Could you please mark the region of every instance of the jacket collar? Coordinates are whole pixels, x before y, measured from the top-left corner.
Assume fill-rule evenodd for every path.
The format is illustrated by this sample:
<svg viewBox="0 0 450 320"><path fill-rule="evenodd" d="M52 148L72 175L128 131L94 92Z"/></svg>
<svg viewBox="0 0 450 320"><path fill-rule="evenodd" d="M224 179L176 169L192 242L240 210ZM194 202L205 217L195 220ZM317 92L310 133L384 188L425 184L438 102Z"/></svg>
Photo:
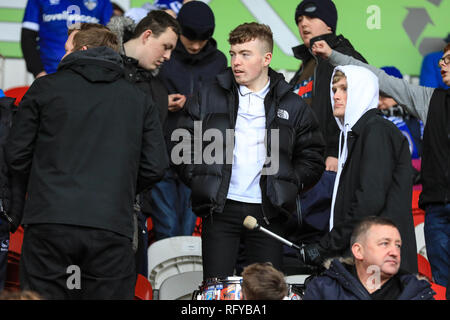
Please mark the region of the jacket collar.
<svg viewBox="0 0 450 320"><path fill-rule="evenodd" d="M332 33L328 34L326 34L320 35L310 39L310 46L311 46L317 41L321 40L325 40L331 48L334 48L339 45L342 40L344 39L342 35L337 36L336 34ZM302 60L306 60L312 57L312 54L310 50L307 46L303 44L292 48L293 53L295 58Z"/></svg>
<svg viewBox="0 0 450 320"><path fill-rule="evenodd" d="M146 70L139 66L139 61L135 58L124 55L122 55L123 62L126 69L130 71L131 73L130 75L128 71L126 75L127 79L132 80L136 82L139 81L143 81L150 80L153 76L151 71Z"/></svg>
<svg viewBox="0 0 450 320"><path fill-rule="evenodd" d="M270 68L268 73L270 80L269 93L273 92L276 100L280 100L285 94L291 91L291 86L284 81L284 76L281 74L274 71L274 70ZM227 69L216 77L217 81L220 86L228 91L233 91L234 89L239 87L235 80L231 67L228 67Z"/></svg>
<svg viewBox="0 0 450 320"><path fill-rule="evenodd" d="M112 82L123 76L122 60L119 54L110 48L108 47L97 47L80 51L76 51L70 54L61 61L58 67L58 70L70 69L78 73L91 82Z"/></svg>
<svg viewBox="0 0 450 320"><path fill-rule="evenodd" d="M205 59L209 56L213 54L217 51L217 42L212 38L210 38L204 47L199 53L195 54L190 54L185 48L180 39L178 39L174 52L174 56L175 56L183 62L187 64L194 64L199 62Z"/></svg>
<svg viewBox="0 0 450 320"><path fill-rule="evenodd" d="M359 119L351 129L353 133L354 134L358 136L359 136L365 127L368 120L374 116L374 115L378 115L382 116L382 112L380 110L376 109L370 109Z"/></svg>

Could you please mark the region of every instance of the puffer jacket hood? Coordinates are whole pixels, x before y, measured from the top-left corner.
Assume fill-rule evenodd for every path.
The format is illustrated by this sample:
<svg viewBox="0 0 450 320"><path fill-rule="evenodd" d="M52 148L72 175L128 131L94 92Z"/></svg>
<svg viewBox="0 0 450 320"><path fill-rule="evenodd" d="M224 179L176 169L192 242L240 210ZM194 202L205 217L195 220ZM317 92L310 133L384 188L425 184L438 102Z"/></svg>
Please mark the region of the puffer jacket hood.
<svg viewBox="0 0 450 320"><path fill-rule="evenodd" d="M57 70L69 69L83 76L87 80L91 82L113 82L123 76L122 59L120 55L109 47L98 47L90 49L77 51L70 54L61 60Z"/></svg>

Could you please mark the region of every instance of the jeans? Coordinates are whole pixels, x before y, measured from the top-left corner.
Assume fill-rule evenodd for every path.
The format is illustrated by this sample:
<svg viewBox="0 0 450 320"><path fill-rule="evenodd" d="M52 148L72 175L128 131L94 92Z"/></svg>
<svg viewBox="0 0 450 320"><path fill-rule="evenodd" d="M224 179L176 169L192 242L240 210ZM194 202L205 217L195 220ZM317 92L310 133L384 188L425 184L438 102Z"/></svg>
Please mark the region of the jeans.
<svg viewBox="0 0 450 320"><path fill-rule="evenodd" d="M163 180L158 183L148 192L144 196L142 200L141 211L152 218L155 240L159 240L170 237L179 236L192 235L195 227L197 216L193 213L190 201L191 191L177 176L173 169L168 169Z"/></svg>
<svg viewBox="0 0 450 320"><path fill-rule="evenodd" d="M450 258L450 204L444 205L429 205L426 209L424 229L427 256L430 263L434 282L445 287L449 278Z"/></svg>

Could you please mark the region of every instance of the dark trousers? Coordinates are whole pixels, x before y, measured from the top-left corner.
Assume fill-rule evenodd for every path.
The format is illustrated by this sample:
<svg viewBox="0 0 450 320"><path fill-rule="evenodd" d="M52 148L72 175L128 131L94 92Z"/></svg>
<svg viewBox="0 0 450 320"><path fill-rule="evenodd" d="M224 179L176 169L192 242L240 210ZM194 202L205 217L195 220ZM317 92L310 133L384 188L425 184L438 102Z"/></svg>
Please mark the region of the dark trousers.
<svg viewBox="0 0 450 320"><path fill-rule="evenodd" d="M57 224L37 224L30 225L25 228L20 265L20 280L22 290L31 290L36 292L46 299L133 299L135 282L135 259L131 239L110 231L92 228Z"/></svg>
<svg viewBox="0 0 450 320"><path fill-rule="evenodd" d="M7 221L1 217L0 218L0 293L4 288L7 276L8 251L9 247L9 239L10 235L9 230L9 226Z"/></svg>
<svg viewBox="0 0 450 320"><path fill-rule="evenodd" d="M247 229L243 226L243 222L246 216L250 215L254 217L258 220L258 224L281 236L282 236L283 225L279 219L271 219L269 226L263 221L262 208L261 204L253 204L227 200L226 204L222 213L216 213L211 216L203 219L202 232L202 241L203 279L216 278L224 278L229 276L233 276L239 249L239 244L242 242L244 248L245 266L257 262L271 262L275 268L282 270L282 256L283 252L281 242L272 238L261 231Z"/></svg>

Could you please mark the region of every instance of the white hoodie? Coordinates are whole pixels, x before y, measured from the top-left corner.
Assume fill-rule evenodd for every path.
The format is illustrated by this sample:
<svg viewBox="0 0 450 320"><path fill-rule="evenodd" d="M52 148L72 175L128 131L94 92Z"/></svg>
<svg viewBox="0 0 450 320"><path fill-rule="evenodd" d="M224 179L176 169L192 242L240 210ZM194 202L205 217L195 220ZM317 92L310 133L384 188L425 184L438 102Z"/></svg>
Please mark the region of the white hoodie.
<svg viewBox="0 0 450 320"><path fill-rule="evenodd" d="M379 97L379 90L378 79L376 75L367 69L359 66L348 65L346 66L337 66L334 70L330 84L330 94L332 107L334 112L334 94L332 90L333 85L332 80L336 71L339 70L345 74L347 82L347 100L344 117L343 121L335 117L337 123L341 131L339 142L339 148L340 152L338 160L338 169L334 185L331 208L329 229L332 230L334 223L334 207L341 174L346 161L348 154L347 140L348 134L359 119L369 110L377 108ZM341 146L342 140L344 143L343 147Z"/></svg>

